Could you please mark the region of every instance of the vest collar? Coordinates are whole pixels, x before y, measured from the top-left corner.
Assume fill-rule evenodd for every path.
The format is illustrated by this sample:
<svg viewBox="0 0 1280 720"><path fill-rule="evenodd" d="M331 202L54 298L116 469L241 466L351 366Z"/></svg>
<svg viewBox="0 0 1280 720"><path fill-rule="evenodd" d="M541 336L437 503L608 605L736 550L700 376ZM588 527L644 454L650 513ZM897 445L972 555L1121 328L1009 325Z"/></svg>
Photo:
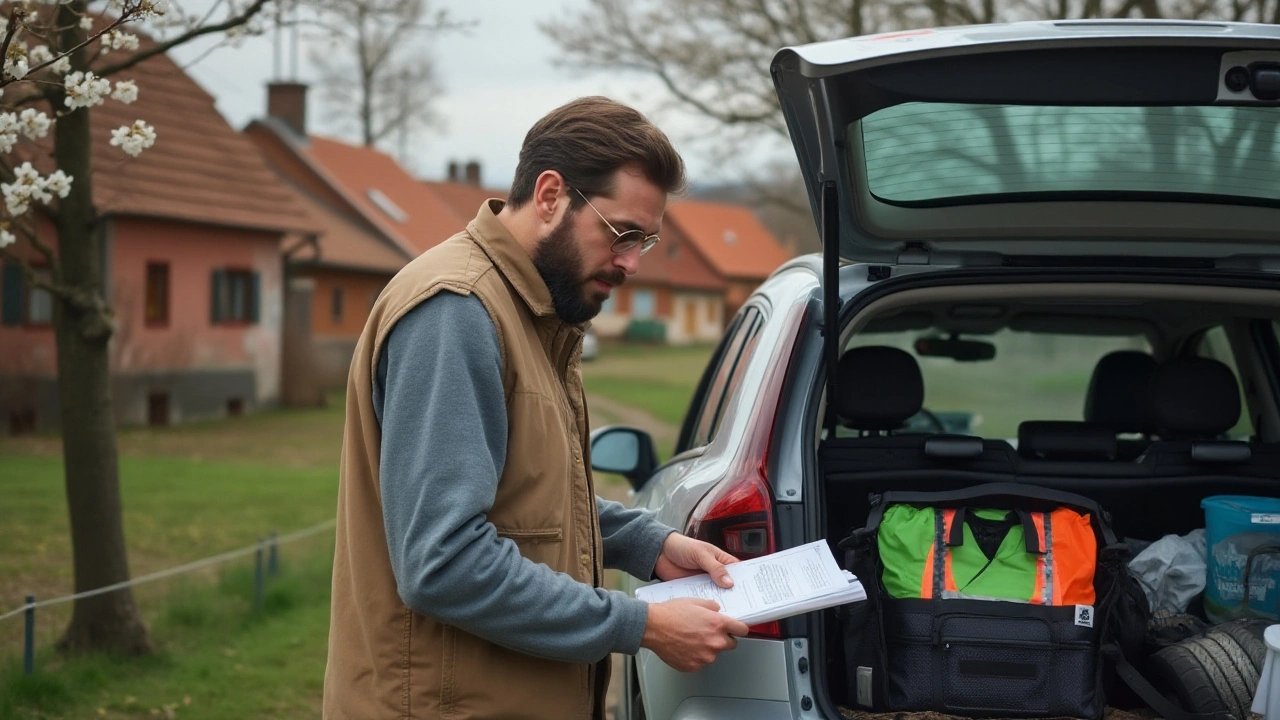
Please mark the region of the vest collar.
<svg viewBox="0 0 1280 720"><path fill-rule="evenodd" d="M482 204L476 217L468 226L468 231L532 311L539 317L551 316L555 314L549 291L541 275L535 267L529 254L515 239L496 217L506 202L496 199L489 199Z"/></svg>

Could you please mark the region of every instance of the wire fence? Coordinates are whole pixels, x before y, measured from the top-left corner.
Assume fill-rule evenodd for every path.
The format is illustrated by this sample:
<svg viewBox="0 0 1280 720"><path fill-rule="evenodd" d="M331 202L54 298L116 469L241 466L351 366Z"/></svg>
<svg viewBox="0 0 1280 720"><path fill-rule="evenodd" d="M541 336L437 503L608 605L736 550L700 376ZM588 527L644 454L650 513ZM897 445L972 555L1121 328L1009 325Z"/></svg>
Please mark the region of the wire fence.
<svg viewBox="0 0 1280 720"><path fill-rule="evenodd" d="M279 536L274 533L256 543L171 568L136 577L122 582L69 595L46 599L27 596L25 603L0 615L0 626L21 616L24 620L22 638L24 672L29 675L34 672L34 654L36 642L36 611L128 588L132 588L167 579L190 574L244 557L255 556L253 608L256 612L262 610L266 578L276 574L278 559L278 547L331 531L337 522L330 520L313 526Z"/></svg>

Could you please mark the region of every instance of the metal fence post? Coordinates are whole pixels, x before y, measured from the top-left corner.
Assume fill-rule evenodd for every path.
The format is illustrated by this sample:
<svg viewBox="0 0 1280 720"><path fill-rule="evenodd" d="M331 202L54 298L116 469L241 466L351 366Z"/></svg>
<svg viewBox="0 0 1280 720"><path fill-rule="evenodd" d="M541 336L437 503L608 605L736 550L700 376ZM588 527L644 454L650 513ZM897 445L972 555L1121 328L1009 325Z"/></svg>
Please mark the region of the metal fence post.
<svg viewBox="0 0 1280 720"><path fill-rule="evenodd" d="M34 651L35 597L29 594L26 598L27 607L25 611L24 644L24 673L28 676L33 675L34 671Z"/></svg>
<svg viewBox="0 0 1280 720"><path fill-rule="evenodd" d="M273 530L270 535L268 551L268 555L267 574L272 577L276 576L278 571L277 533Z"/></svg>
<svg viewBox="0 0 1280 720"><path fill-rule="evenodd" d="M264 584L264 549L262 539L259 539L256 551L255 576L254 599L254 613L262 612L263 606Z"/></svg>

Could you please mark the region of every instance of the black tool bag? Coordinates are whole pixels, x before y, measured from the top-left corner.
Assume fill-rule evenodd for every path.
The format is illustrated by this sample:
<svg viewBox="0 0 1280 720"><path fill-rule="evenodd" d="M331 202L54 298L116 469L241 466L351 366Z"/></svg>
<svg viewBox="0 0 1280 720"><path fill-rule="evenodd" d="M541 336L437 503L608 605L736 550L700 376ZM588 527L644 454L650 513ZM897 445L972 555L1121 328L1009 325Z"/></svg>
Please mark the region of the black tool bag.
<svg viewBox="0 0 1280 720"><path fill-rule="evenodd" d="M1127 549L1116 543L1107 515L1091 500L1077 495L1024 485L989 484L946 493L890 493L873 497L869 523L841 542L847 568L863 581L869 599L841 609L850 698L861 707L877 711L935 711L975 717L1055 717L1102 718L1106 705L1106 670L1112 665L1102 652L1110 612L1121 592L1117 578L1126 578ZM892 598L885 592L876 536L886 508L896 504L957 510L963 518L963 508L1006 509L1012 513L1047 512L1063 507L1091 517L1098 550L1094 579L1094 606L1036 604L965 598Z"/></svg>

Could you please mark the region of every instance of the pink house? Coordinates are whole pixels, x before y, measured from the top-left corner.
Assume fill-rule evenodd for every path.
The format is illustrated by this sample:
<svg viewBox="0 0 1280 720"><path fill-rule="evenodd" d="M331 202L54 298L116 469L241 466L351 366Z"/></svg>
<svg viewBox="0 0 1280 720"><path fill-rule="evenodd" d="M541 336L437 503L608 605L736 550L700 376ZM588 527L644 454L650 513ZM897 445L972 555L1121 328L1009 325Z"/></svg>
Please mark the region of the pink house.
<svg viewBox="0 0 1280 720"><path fill-rule="evenodd" d="M164 55L137 65L117 79L137 79L139 100L129 107L112 101L93 109L94 200L108 277L108 293L117 314L118 328L111 345L115 406L121 423L162 425L191 419L238 415L278 403L282 375L283 249L291 243L304 242L312 231L296 196L267 166L252 143L229 126L216 110L213 98ZM17 264L7 262L0 275L0 431L13 433L57 427L58 411L51 298L41 290L27 285ZM141 117L157 128L157 144L134 160L108 144L110 129L131 123ZM11 248L29 259L40 255L21 240ZM52 224L43 217L39 236L53 244Z"/></svg>

